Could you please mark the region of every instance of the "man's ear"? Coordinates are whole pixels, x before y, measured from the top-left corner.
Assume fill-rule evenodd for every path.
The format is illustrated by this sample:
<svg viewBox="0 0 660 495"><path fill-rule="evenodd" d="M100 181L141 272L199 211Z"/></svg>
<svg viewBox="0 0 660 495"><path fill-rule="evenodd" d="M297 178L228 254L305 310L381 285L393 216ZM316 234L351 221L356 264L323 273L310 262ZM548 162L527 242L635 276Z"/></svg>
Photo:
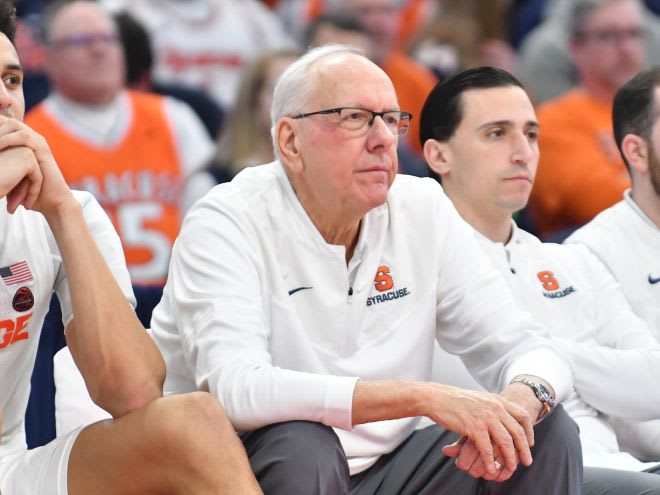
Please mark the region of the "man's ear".
<svg viewBox="0 0 660 495"><path fill-rule="evenodd" d="M647 143L643 138L635 134L627 134L623 139L621 145L622 150L625 157L630 166L640 173L646 173L648 170L648 162L649 152Z"/></svg>
<svg viewBox="0 0 660 495"><path fill-rule="evenodd" d="M293 172L301 172L304 168L297 135L297 128L294 122L289 118L281 118L277 123L275 129L275 141L282 162L287 168Z"/></svg>
<svg viewBox="0 0 660 495"><path fill-rule="evenodd" d="M433 139L428 139L424 144L423 150L425 159L429 167L437 174L441 176L449 172L450 171L449 160L449 150L447 144Z"/></svg>

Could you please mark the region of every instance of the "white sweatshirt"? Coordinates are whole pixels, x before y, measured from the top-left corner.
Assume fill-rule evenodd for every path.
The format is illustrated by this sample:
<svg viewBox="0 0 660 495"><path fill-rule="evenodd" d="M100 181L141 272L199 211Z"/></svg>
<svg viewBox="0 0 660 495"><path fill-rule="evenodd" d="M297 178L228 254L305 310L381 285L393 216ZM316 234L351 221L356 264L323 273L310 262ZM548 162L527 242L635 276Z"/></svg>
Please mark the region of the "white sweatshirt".
<svg viewBox="0 0 660 495"><path fill-rule="evenodd" d="M386 203L366 213L353 256L347 266L344 247L326 243L298 200L279 162L243 170L231 183L218 185L189 211L175 246L163 298L153 315L151 331L167 362L166 393L209 390L220 398L237 430L250 430L289 420L309 420L335 427L347 455L352 475L368 468L383 454L394 450L416 427L417 417L352 426L352 398L356 380L430 380L434 338L448 351L462 356L468 367L486 388L499 391L517 374L530 373L550 381L560 399L566 397L572 388L571 368L552 342L537 335L545 330L519 309L510 290L477 245L470 227L461 219L436 181L398 175L389 192Z"/></svg>

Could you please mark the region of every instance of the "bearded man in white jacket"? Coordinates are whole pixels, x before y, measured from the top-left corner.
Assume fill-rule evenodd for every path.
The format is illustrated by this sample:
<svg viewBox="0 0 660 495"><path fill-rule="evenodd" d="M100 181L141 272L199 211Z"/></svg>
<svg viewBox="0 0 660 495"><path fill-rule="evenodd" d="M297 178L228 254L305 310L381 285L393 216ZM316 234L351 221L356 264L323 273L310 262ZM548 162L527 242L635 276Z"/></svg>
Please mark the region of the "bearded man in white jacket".
<svg viewBox="0 0 660 495"><path fill-rule="evenodd" d="M533 183L539 156L538 137L540 128L532 105L520 82L504 71L487 66L462 72L436 87L426 101L421 118L421 137L427 162L440 180L444 190L460 214L474 229L475 238L513 291L519 303L548 328L570 358L575 374L575 391L563 405L580 427L585 465L585 493L592 495L605 493L614 487L617 494L660 493L660 476L642 472L660 473L657 463L644 464L619 448L614 430L605 417L610 414L636 419L657 417L660 403L652 378L660 367L660 350L647 325L634 314L616 281L602 263L583 246L567 246L544 243L518 227L511 217L526 205Z"/></svg>

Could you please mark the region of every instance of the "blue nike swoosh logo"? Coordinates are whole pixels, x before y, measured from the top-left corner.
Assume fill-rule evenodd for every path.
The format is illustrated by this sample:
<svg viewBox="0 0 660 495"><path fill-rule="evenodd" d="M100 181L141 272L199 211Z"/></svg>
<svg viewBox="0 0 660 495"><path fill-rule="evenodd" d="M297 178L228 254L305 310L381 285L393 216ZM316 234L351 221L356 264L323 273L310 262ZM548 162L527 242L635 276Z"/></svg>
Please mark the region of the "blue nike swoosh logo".
<svg viewBox="0 0 660 495"><path fill-rule="evenodd" d="M648 282L651 284L655 284L659 282L660 282L660 277L656 278L653 278L650 274L648 277Z"/></svg>
<svg viewBox="0 0 660 495"><path fill-rule="evenodd" d="M298 288L293 289L289 291L288 292L289 296L290 296L302 290L311 289L314 287L300 287Z"/></svg>

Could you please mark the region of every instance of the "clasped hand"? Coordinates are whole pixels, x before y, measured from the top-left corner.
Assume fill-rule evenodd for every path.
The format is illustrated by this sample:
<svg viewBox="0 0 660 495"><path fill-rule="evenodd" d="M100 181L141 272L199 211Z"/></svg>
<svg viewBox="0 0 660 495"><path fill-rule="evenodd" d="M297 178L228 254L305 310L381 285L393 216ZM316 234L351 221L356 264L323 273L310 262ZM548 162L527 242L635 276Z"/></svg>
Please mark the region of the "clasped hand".
<svg viewBox="0 0 660 495"><path fill-rule="evenodd" d="M7 209L11 214L22 204L26 209L33 209L42 212L46 209L55 205L67 194L69 190L55 162L45 139L26 125L16 119L0 116L0 197L7 197Z"/></svg>
<svg viewBox="0 0 660 495"><path fill-rule="evenodd" d="M461 435L458 441L451 445L444 447L443 454L454 458L457 467L474 477L498 481L506 481L513 473L520 462L527 467L533 462L530 449L534 443L533 419L528 410L514 402L499 395L463 389L446 385L434 384L439 391L431 396L432 404L428 404L432 411L427 416L440 425Z"/></svg>

